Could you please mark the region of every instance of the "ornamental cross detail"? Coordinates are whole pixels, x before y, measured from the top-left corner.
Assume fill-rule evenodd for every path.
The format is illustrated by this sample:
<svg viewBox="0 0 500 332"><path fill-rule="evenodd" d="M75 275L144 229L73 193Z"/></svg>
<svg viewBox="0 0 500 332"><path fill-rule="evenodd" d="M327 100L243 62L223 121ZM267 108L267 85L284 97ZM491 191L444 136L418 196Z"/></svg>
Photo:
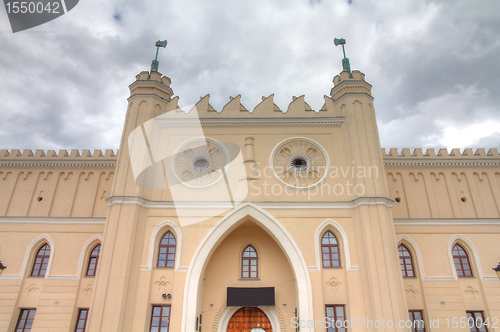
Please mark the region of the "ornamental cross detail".
<svg viewBox="0 0 500 332"><path fill-rule="evenodd" d="M159 62L157 59L159 47L161 47L165 48L167 45L167 40L163 40L163 41L158 40L155 45L157 47L155 59L152 61L151 68L151 72L157 72L159 67Z"/></svg>
<svg viewBox="0 0 500 332"><path fill-rule="evenodd" d="M346 40L343 38L335 38L334 41L335 46L342 45L342 48L344 57L342 60L343 71L345 71L349 72L349 77L352 77L352 74L350 66L349 60L346 56L344 46L346 44Z"/></svg>

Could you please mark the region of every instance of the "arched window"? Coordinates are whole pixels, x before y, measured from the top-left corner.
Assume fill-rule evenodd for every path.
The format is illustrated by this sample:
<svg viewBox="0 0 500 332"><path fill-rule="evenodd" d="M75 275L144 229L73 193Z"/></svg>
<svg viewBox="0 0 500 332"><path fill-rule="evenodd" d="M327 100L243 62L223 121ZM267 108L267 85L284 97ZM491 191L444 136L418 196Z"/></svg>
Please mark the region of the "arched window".
<svg viewBox="0 0 500 332"><path fill-rule="evenodd" d="M48 264L50 257L50 248L48 244L44 244L38 251L35 257L35 258L31 274L31 276L45 276L48 265Z"/></svg>
<svg viewBox="0 0 500 332"><path fill-rule="evenodd" d="M171 231L168 231L162 238L159 245L158 262L157 267L161 267L172 268L174 267L176 247L176 240L174 236Z"/></svg>
<svg viewBox="0 0 500 332"><path fill-rule="evenodd" d="M258 256L256 251L254 247L250 245L248 245L243 252L242 257L242 267L241 278L258 278Z"/></svg>
<svg viewBox="0 0 500 332"><path fill-rule="evenodd" d="M342 266L340 264L339 245L337 239L333 233L328 230L323 236L321 241L322 259L324 268L338 267Z"/></svg>
<svg viewBox="0 0 500 332"><path fill-rule="evenodd" d="M471 277L473 276L468 256L466 252L463 248L463 247L458 244L455 244L455 245L452 252L455 265L458 278L459 277Z"/></svg>
<svg viewBox="0 0 500 332"><path fill-rule="evenodd" d="M100 253L101 244L99 244L95 246L90 255L86 276L95 276Z"/></svg>
<svg viewBox="0 0 500 332"><path fill-rule="evenodd" d="M406 246L402 244L401 243L398 247L399 256L402 273L403 277L415 277L411 253L410 252Z"/></svg>

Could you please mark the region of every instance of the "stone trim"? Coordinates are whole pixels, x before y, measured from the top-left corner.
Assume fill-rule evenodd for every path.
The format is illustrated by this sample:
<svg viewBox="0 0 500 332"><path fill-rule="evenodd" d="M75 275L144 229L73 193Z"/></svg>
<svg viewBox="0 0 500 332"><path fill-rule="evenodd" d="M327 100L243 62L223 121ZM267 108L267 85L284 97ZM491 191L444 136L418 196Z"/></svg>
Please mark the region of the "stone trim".
<svg viewBox="0 0 500 332"><path fill-rule="evenodd" d="M340 201L336 202L328 201L264 201L242 201L240 205L249 204L249 203L264 209L345 209L354 208L365 205L383 205L390 208L394 201L385 197L360 197L349 201ZM137 196L112 196L106 199L108 207L116 204L133 205L138 205L147 208L170 209L192 209L201 208L199 209L214 208L218 209L222 208L229 209L235 208L232 202L218 201L184 201L180 202L166 201L153 201Z"/></svg>
<svg viewBox="0 0 500 332"><path fill-rule="evenodd" d="M332 126L340 126L344 121L344 117L323 117L321 118L312 118L308 119L302 118L235 118L231 119L209 118L200 118L199 121L194 121L190 119L155 119L159 126L164 127L183 127L196 126L200 124L205 127L305 127Z"/></svg>

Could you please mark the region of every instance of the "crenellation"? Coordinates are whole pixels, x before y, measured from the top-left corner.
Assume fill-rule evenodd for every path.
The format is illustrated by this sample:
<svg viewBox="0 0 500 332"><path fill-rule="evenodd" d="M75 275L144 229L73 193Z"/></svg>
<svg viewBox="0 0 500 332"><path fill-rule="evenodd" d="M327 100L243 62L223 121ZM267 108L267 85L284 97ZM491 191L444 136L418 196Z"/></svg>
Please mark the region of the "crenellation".
<svg viewBox="0 0 500 332"><path fill-rule="evenodd" d="M22 157L22 154L20 150L18 149L12 149L10 152L8 157L11 158Z"/></svg>
<svg viewBox="0 0 500 332"><path fill-rule="evenodd" d="M305 114L305 111L312 111L312 109L309 104L305 102L305 95L300 95L302 96L296 97L294 96L292 101L289 105L286 114L290 116L300 116L301 114Z"/></svg>
<svg viewBox="0 0 500 332"><path fill-rule="evenodd" d="M424 154L421 148L417 148L412 151L408 148L400 149L399 151L395 148L387 149L383 148L382 153L385 163L392 166L399 165L445 165L451 166L452 165L486 166L488 167L500 165L500 156L496 148L489 149L486 154L486 149L482 148L475 150L470 148L464 149L461 153L460 149L453 149L448 153L448 149L440 148L436 155L436 149L428 148Z"/></svg>
<svg viewBox="0 0 500 332"><path fill-rule="evenodd" d="M74 150L70 150L70 152L69 156L72 158L77 158L81 156L79 151L75 149Z"/></svg>
<svg viewBox="0 0 500 332"><path fill-rule="evenodd" d="M438 152L437 156L448 156L448 150L444 148L440 148Z"/></svg>
<svg viewBox="0 0 500 332"><path fill-rule="evenodd" d="M425 150L427 151L426 152L425 155L431 157L436 157L436 152L434 148L429 148Z"/></svg>
<svg viewBox="0 0 500 332"><path fill-rule="evenodd" d="M499 155L498 149L496 148L490 148L487 154L487 156L491 156L498 157Z"/></svg>
<svg viewBox="0 0 500 332"><path fill-rule="evenodd" d="M263 96L261 101L254 109L252 113L252 114L263 115L268 115L272 116L281 115L283 114L282 110L274 103L274 94L272 94L267 97ZM270 112L274 112L272 113L268 113Z"/></svg>
<svg viewBox="0 0 500 332"><path fill-rule="evenodd" d="M106 149L105 152L105 157L116 157L117 155L113 149Z"/></svg>
<svg viewBox="0 0 500 332"><path fill-rule="evenodd" d="M324 103L319 111L313 110L309 103L305 102L305 95L298 96L293 96L291 101L288 106L285 112L274 102L274 94L267 96L262 96L262 100L257 104L251 112L241 102L241 94L234 97L230 96L228 102L224 105L220 111L215 109L210 103L210 94L206 94L190 109L182 108L177 106L178 97L172 98L167 105L166 109L163 113L173 110L190 113L195 108L200 118L213 118L216 116L230 116L233 118L246 118L250 117L273 118L281 118L292 117L296 118L305 117L324 117L345 116L335 104L335 101L329 96L324 96Z"/></svg>
<svg viewBox="0 0 500 332"><path fill-rule="evenodd" d="M477 156L485 157L486 156L486 152L484 148L479 148L475 151L474 155Z"/></svg>
<svg viewBox="0 0 500 332"><path fill-rule="evenodd" d="M422 149L420 148L416 148L413 152L413 156L419 157L423 157Z"/></svg>
<svg viewBox="0 0 500 332"><path fill-rule="evenodd" d="M34 156L33 152L31 150L27 149L25 150L23 150L22 155L23 158L32 157Z"/></svg>
<svg viewBox="0 0 500 332"><path fill-rule="evenodd" d="M249 113L247 108L242 105L241 102L241 95L239 95L235 97L230 97L230 101L224 106L221 112L233 112L240 113L237 111Z"/></svg>
<svg viewBox="0 0 500 332"><path fill-rule="evenodd" d="M412 155L409 148L403 148L401 152L401 156L405 157L406 156L410 156Z"/></svg>
<svg viewBox="0 0 500 332"><path fill-rule="evenodd" d="M38 158L45 157L45 151L40 149L37 149L35 152L35 156L33 157Z"/></svg>
<svg viewBox="0 0 500 332"><path fill-rule="evenodd" d="M95 159L104 158L108 159L110 158L115 159L117 155L117 151L112 149L108 149L103 152L102 150L96 149L92 151L88 149L79 150L75 149L68 150L62 149L58 152L54 150L47 150L37 149L34 154L33 151L29 149L22 150L14 149L8 150L3 148L0 152L0 160L5 159L13 159L15 158L24 160L27 159L31 160L62 159Z"/></svg>

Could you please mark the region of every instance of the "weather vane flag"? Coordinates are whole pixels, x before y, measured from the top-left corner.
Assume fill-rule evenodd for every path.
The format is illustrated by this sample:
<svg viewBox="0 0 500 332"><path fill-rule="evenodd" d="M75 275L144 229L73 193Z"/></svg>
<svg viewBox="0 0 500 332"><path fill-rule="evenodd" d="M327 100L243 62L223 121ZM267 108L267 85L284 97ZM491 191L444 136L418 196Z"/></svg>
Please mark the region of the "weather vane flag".
<svg viewBox="0 0 500 332"><path fill-rule="evenodd" d="M155 45L156 45L157 49L155 58L152 62L151 67L151 72L157 72L159 67L159 62L157 59L159 47L161 47L165 48L167 45L167 40L163 40L163 41L158 40Z"/></svg>
<svg viewBox="0 0 500 332"><path fill-rule="evenodd" d="M349 60L346 56L345 53L344 44L346 44L346 40L343 38L335 38L334 41L335 46L342 45L342 48L344 57L342 60L343 71L348 71L349 73L349 77L352 77L352 75Z"/></svg>

